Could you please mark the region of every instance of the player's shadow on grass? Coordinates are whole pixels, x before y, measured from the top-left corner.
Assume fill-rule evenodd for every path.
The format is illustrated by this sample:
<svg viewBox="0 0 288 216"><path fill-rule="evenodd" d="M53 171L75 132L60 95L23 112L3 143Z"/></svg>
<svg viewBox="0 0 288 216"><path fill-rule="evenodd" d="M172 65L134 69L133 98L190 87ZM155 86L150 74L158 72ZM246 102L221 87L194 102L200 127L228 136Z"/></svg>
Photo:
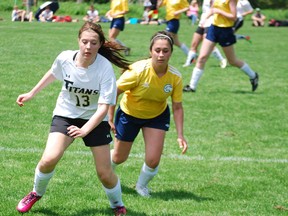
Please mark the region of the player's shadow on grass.
<svg viewBox="0 0 288 216"><path fill-rule="evenodd" d="M109 207L100 209L96 208L88 208L83 209L79 208L73 213L70 212L66 214L61 213L61 214L55 212L60 212L64 209L60 210L61 206L53 207L54 211L48 208L39 208L38 210L36 206L35 209L32 209L31 212L32 213L50 216L88 216L105 215L109 216L113 214L113 211ZM129 208L128 207L127 210L128 215L147 216L147 214L143 212L135 211Z"/></svg>
<svg viewBox="0 0 288 216"><path fill-rule="evenodd" d="M52 215L55 216L60 216L60 214L56 213L56 212L46 208L45 209L41 208L37 209L37 207L34 207L34 209L30 210L32 214L32 212L35 213L39 213L43 215L52 216Z"/></svg>
<svg viewBox="0 0 288 216"><path fill-rule="evenodd" d="M165 191L157 192L152 192L151 194L152 198L161 199L165 201L176 200L192 199L198 202L208 201L212 201L214 200L213 198L205 197L198 196L190 192L186 191L166 190ZM132 194L136 196L140 196L137 193L134 188L131 188L124 185L122 185L122 192L125 194Z"/></svg>
<svg viewBox="0 0 288 216"><path fill-rule="evenodd" d="M91 216L104 215L111 216L113 213L111 209L107 208L108 209L89 209L81 210L76 213L67 215L68 216ZM147 214L139 212L139 211L136 212L128 208L127 209L127 215L132 215L143 216L147 216Z"/></svg>
<svg viewBox="0 0 288 216"><path fill-rule="evenodd" d="M161 199L165 201L178 200L191 199L196 201L197 202L211 201L215 200L213 198L197 196L196 194L186 191L166 190L162 192L156 192L152 194L153 198L156 198Z"/></svg>
<svg viewBox="0 0 288 216"><path fill-rule="evenodd" d="M235 90L233 91L232 92L232 93L237 94L244 94L242 95L246 94L257 95L262 94L257 91L257 90L254 92L250 90L244 90L246 91L242 90Z"/></svg>
<svg viewBox="0 0 288 216"><path fill-rule="evenodd" d="M61 215L49 209L45 209L31 210L35 213L40 213L41 215L54 216L90 216L105 215L110 216L113 214L112 209L107 208L105 209L101 209L91 208L89 209L79 209L77 212L73 213L61 214ZM127 213L128 215L147 216L147 214L138 211L134 211L131 209L127 208Z"/></svg>

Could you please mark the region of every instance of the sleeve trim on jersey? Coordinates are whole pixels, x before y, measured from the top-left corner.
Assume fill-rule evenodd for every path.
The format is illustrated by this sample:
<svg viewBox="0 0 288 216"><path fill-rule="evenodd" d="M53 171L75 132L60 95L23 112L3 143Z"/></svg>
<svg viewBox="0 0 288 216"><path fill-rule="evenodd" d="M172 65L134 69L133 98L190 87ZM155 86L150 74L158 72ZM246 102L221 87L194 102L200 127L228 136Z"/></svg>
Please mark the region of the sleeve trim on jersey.
<svg viewBox="0 0 288 216"><path fill-rule="evenodd" d="M177 75L178 77L182 78L182 74L174 67L170 65L169 66L169 71L173 74Z"/></svg>

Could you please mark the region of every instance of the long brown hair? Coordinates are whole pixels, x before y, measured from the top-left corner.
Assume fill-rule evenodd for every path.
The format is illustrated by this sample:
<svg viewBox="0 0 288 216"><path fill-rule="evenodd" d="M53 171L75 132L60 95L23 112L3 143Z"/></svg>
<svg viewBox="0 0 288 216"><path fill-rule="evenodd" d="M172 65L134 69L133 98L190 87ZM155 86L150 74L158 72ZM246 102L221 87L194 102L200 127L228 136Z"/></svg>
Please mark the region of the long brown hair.
<svg viewBox="0 0 288 216"><path fill-rule="evenodd" d="M131 62L124 57L121 53L123 50L117 43L111 42L106 39L104 33L103 33L101 25L95 23L89 22L85 22L81 28L80 29L78 34L78 38L81 38L81 36L84 31L91 30L98 34L101 45L101 46L97 52L106 58L112 63L120 68L124 69L125 70L129 69L129 66Z"/></svg>

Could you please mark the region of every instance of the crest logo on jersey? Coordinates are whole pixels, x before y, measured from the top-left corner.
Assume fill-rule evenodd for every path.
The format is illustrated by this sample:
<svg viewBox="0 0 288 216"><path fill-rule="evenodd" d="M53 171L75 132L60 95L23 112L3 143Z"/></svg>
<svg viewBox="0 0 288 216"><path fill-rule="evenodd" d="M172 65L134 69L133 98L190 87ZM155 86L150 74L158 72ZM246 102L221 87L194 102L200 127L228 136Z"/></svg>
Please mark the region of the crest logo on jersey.
<svg viewBox="0 0 288 216"><path fill-rule="evenodd" d="M164 86L164 92L168 93L172 91L172 89L173 89L171 84L168 84Z"/></svg>
<svg viewBox="0 0 288 216"><path fill-rule="evenodd" d="M149 88L149 84L150 83L147 82L143 83L142 87L143 86L145 88Z"/></svg>

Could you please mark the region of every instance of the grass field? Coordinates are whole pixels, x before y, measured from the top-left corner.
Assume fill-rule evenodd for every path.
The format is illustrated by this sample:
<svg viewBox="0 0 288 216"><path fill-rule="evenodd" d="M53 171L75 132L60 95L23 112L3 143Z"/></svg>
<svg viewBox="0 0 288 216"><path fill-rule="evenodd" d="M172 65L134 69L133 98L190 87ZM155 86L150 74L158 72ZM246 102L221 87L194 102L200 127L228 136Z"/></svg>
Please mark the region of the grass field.
<svg viewBox="0 0 288 216"><path fill-rule="evenodd" d="M167 134L165 146L159 172L150 185L153 192L151 199L145 199L138 196L133 189L143 162L143 139L138 137L128 161L117 169L123 188L123 199L128 210L128 215L139 216L175 216L189 216L268 215L288 215L288 147L288 126L287 47L288 41L286 28L253 28L248 20L239 33L250 34L252 42L240 41L235 46L238 57L246 61L260 76L260 84L258 90L252 94L249 80L239 69L229 66L225 69L220 68L217 62L212 56L208 61L204 75L201 79L196 93L184 94L183 103L185 111L185 136L189 143L189 149L186 155L180 155L174 124ZM32 187L35 167L44 149L53 110L61 83L55 82L20 109L15 102L18 95L30 90L46 72L59 52L68 49L77 49L77 33L82 23L24 23L4 21L0 23L0 77L1 81L0 126L1 139L0 144L0 216L18 215L15 209L18 202ZM81 140L77 140L68 150L60 163L44 197L37 203L28 215L43 216L78 216L111 215L107 198L96 176L91 153L83 144ZM155 26L126 25L126 30L118 37L132 49L132 54L129 59L134 61L148 56L149 40L152 34L165 28L165 25ZM176 47L170 62L183 73L184 84L188 83L191 75L192 67L182 68L186 56ZM189 46L195 27L191 27L187 20L181 20L180 40ZM104 31L108 32L109 24L103 24ZM117 77L120 70L116 69Z"/></svg>

